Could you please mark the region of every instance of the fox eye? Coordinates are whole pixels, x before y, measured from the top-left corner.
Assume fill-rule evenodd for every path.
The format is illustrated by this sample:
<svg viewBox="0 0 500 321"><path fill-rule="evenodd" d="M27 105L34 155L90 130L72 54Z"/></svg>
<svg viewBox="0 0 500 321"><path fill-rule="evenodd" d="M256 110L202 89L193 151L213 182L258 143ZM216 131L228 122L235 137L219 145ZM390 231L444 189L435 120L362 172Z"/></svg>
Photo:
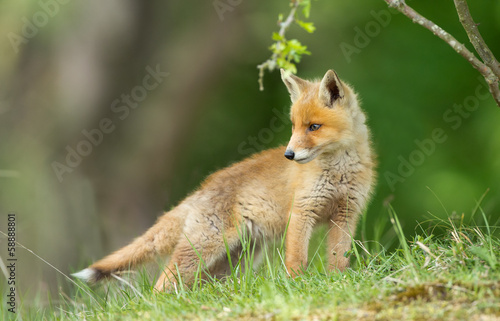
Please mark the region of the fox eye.
<svg viewBox="0 0 500 321"><path fill-rule="evenodd" d="M321 126L320 124L311 124L309 127L309 131L314 131L318 130Z"/></svg>

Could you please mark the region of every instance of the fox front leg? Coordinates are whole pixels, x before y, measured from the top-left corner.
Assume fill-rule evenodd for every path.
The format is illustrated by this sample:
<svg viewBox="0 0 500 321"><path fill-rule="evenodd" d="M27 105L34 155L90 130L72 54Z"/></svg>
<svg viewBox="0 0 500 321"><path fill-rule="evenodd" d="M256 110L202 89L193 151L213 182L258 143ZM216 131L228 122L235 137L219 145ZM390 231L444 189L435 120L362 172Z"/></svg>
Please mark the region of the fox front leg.
<svg viewBox="0 0 500 321"><path fill-rule="evenodd" d="M285 253L286 257L286 265L288 273L292 277L298 276L303 271L307 268L308 250L309 242L312 232L314 224L314 220L305 212L297 212L293 211L291 215L287 231L286 232L286 249Z"/></svg>
<svg viewBox="0 0 500 321"><path fill-rule="evenodd" d="M344 271L349 265L349 257L346 256L346 252L350 250L352 246L352 239L355 233L358 220L360 215L355 206L351 202L350 206L344 205L339 206L329 222L328 247L329 266L331 270Z"/></svg>

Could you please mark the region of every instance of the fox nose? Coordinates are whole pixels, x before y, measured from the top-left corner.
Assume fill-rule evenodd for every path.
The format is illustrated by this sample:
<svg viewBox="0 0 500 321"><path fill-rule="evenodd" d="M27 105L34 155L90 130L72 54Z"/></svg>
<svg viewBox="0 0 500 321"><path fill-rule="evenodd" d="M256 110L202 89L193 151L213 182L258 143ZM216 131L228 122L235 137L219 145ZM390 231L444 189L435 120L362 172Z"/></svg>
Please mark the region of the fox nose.
<svg viewBox="0 0 500 321"><path fill-rule="evenodd" d="M294 159L295 153L291 150L286 150L284 155L287 159L292 160Z"/></svg>

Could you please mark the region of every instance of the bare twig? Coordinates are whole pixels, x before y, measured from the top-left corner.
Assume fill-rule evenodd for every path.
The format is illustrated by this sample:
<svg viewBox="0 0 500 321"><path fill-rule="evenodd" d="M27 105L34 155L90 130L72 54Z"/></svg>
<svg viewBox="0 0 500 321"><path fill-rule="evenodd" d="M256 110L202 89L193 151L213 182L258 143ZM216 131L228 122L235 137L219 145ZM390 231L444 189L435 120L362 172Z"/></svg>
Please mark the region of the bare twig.
<svg viewBox="0 0 500 321"><path fill-rule="evenodd" d="M278 33L283 39L287 29L291 26L295 19L295 14L298 7L301 1L295 0L291 0L291 10L289 14L285 20L278 25L280 25L280 29ZM264 71L266 68L270 71L274 70L277 64L278 53L276 51L271 57L271 58L267 60L263 63L257 66L259 70L259 88L262 92L264 90L263 83ZM277 49L282 43L282 41L278 41L276 44Z"/></svg>
<svg viewBox="0 0 500 321"><path fill-rule="evenodd" d="M468 5L466 0L454 0L455 5L460 21L468 36L471 43L485 64L490 67L490 68L497 77L500 78L500 65L499 63L485 42L480 33L470 13Z"/></svg>
<svg viewBox="0 0 500 321"><path fill-rule="evenodd" d="M489 66L480 61L477 57L451 35L433 22L424 17L406 4L403 0L384 0L389 6L395 8L409 18L415 23L417 23L429 30L434 34L450 45L453 49L468 61L474 68L478 70L485 79L488 84L490 92L495 100L498 106L500 106L500 98L499 79Z"/></svg>

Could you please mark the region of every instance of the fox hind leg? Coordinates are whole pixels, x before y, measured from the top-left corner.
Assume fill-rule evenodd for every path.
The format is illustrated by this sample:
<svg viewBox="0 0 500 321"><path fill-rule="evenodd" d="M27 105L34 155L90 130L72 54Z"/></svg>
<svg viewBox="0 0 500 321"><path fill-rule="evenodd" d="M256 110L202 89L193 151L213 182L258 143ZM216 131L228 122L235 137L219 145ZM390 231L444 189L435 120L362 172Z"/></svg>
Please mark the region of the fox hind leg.
<svg viewBox="0 0 500 321"><path fill-rule="evenodd" d="M231 253L236 250L240 244L240 241L235 226L230 231L225 231L223 235L215 233L208 236L203 233L196 233L190 236L184 235L181 236L169 262L161 274L154 288L159 291L171 291L180 284L179 275L182 279L182 283L186 285L190 285L194 282L197 272L201 271L202 278L206 278L209 275L225 269L219 265L222 262L227 262L227 254L228 246Z"/></svg>

